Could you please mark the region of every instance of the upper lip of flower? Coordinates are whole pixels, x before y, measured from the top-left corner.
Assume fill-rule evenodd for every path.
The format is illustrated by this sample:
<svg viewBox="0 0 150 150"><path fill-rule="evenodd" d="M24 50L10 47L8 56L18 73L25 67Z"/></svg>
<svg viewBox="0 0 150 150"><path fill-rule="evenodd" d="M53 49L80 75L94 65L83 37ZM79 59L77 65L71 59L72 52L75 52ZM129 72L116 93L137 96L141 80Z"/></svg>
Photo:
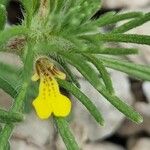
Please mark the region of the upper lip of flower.
<svg viewBox="0 0 150 150"><path fill-rule="evenodd" d="M43 57L39 58L36 62L36 73L40 76L44 74L45 75L49 76L53 76L64 80L65 78L66 80L66 75L54 66L54 64L49 61L47 57Z"/></svg>

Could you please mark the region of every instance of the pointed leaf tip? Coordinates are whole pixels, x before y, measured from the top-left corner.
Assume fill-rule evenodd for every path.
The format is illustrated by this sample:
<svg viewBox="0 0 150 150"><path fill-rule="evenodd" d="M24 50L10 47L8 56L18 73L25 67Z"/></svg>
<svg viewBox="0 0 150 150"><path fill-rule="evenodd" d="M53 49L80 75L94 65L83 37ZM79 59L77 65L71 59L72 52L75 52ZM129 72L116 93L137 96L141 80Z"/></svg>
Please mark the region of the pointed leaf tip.
<svg viewBox="0 0 150 150"><path fill-rule="evenodd" d="M137 124L139 124L143 123L143 118L139 113L139 115L136 120L135 120Z"/></svg>

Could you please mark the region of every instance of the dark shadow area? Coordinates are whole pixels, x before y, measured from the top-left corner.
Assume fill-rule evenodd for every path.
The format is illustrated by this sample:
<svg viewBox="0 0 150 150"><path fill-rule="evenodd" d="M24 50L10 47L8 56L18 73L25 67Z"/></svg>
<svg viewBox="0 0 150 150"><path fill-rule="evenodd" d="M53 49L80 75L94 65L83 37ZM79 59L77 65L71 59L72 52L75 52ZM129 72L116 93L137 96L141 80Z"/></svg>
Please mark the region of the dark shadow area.
<svg viewBox="0 0 150 150"><path fill-rule="evenodd" d="M143 82L142 81L131 78L129 78L129 80L131 84L131 90L134 95L136 101L148 103L148 101L145 95L144 94L142 86Z"/></svg>
<svg viewBox="0 0 150 150"><path fill-rule="evenodd" d="M22 9L23 11L22 7L23 8L20 2L16 0L12 0L8 3L7 8L8 18L7 16L8 20L8 23L12 25L13 24L18 25L16 24L21 24L24 17L23 16Z"/></svg>

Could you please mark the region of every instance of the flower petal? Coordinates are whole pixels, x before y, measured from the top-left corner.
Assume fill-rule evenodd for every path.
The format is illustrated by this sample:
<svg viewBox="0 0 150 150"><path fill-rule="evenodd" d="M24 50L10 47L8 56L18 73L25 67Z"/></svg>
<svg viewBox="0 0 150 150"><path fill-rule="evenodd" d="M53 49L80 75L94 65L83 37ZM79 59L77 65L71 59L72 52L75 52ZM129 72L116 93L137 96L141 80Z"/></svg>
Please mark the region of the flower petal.
<svg viewBox="0 0 150 150"><path fill-rule="evenodd" d="M61 79L64 80L66 79L66 74L64 73L54 66L52 71L53 73L56 77Z"/></svg>
<svg viewBox="0 0 150 150"><path fill-rule="evenodd" d="M60 117L64 117L68 116L71 110L71 101L65 96L60 94L60 95L57 96L57 99L54 100L52 104L53 106L53 112L55 116Z"/></svg>
<svg viewBox="0 0 150 150"><path fill-rule="evenodd" d="M32 104L33 104L34 107L39 118L42 119L47 119L51 116L52 112L52 108L50 104L48 104L48 102L44 100L43 100L39 97L35 99Z"/></svg>

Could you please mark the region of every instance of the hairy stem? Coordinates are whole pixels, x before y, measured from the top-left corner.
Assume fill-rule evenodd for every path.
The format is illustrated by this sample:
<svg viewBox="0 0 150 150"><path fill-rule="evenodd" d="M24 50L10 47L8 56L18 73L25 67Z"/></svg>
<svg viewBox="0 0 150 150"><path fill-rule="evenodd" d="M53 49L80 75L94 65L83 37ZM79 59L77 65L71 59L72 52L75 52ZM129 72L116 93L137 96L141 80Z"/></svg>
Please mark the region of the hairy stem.
<svg viewBox="0 0 150 150"><path fill-rule="evenodd" d="M24 101L30 82L30 79L32 71L33 59L33 48L31 42L28 42L28 46L27 53L25 60L24 69L23 73L24 81L22 87L22 88L16 99L16 101L15 101L11 110L11 112L22 112L24 103ZM8 142L9 138L10 137L13 130L14 126L13 124L6 124L1 132L0 137L0 150L5 150ZM29 74L28 75L28 76L25 75Z"/></svg>

